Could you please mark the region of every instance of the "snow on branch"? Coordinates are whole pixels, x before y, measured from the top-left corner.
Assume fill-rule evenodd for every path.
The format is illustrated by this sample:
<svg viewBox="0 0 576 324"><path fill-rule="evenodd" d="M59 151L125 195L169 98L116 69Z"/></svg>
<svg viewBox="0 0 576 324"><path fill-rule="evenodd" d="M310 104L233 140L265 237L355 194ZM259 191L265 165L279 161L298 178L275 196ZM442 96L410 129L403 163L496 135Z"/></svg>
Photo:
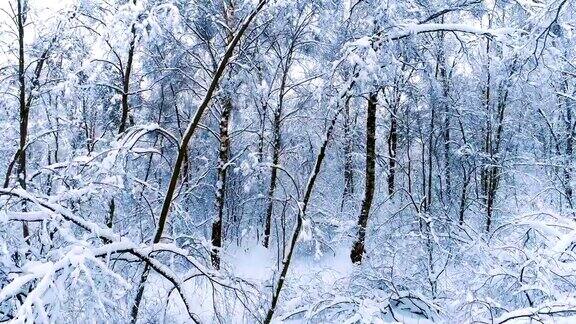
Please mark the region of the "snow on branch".
<svg viewBox="0 0 576 324"><path fill-rule="evenodd" d="M89 262L102 270L107 274L112 276L123 288L127 289L131 285L120 276L112 272L105 264L95 257L94 253L90 248L79 246L74 246L61 258L56 262L30 262L23 267L23 273L14 279L0 291L0 302L12 297L25 290L28 284L33 284L34 288L29 291L21 305L19 307L14 319L15 322L25 322L29 319L35 319L34 313L45 323L50 322L43 300L43 296L48 293L49 289L54 286L57 279L58 273L70 267L78 270L69 269L65 273L74 278L79 276L81 270L88 276L90 272L86 264ZM87 278L89 282L93 282L91 278ZM93 285L92 289L97 289Z"/></svg>
<svg viewBox="0 0 576 324"><path fill-rule="evenodd" d="M48 262L39 264L16 278L0 291L0 300L4 300L16 294L27 284L36 280L40 280L26 299L26 303L22 305L22 310L18 312L18 317L30 314L32 305L36 305L38 314L43 314L43 306L39 303L40 298L48 289L55 273L68 265L73 264L78 257L88 258L93 261L101 268L105 265L96 261L95 256L104 256L116 253L129 253L146 263L159 274L173 284L182 299L191 318L196 320L196 316L192 311L192 305L189 297L183 286L183 281L172 269L151 256L155 252L171 252L183 257L203 275L212 280L213 274L185 251L172 244L159 243L148 246L144 246L133 243L127 238L114 233L111 229L101 227L96 224L75 215L68 209L62 206L34 196L30 193L21 189L6 190L2 188L0 195L16 197L33 203L43 210L39 212L21 213L6 212L9 220L33 220L56 219L61 218L72 223L109 243L99 247L93 248L74 246L64 257L55 263ZM215 281L223 286L231 285L222 279ZM116 280L122 278L115 275ZM113 273L107 270L108 275Z"/></svg>
<svg viewBox="0 0 576 324"><path fill-rule="evenodd" d="M0 211L0 221L15 221L34 222L38 222L51 219L52 215L49 213L42 211L14 212L16 211Z"/></svg>
<svg viewBox="0 0 576 324"><path fill-rule="evenodd" d="M562 303L553 303L542 305L538 307L532 307L520 309L506 313L506 314L494 320L494 323L501 324L521 319L534 319L540 322L545 317L557 315L576 315L576 300L572 299L570 300L566 300Z"/></svg>
<svg viewBox="0 0 576 324"><path fill-rule="evenodd" d="M517 30L509 28L490 29L469 25L471 24L443 23L427 23L423 24L408 24L400 25L395 29L399 29L397 31L386 34L380 32L375 35L377 39L388 40L399 40L410 36L419 34L443 31L458 32L481 35L492 37L500 37L514 32Z"/></svg>

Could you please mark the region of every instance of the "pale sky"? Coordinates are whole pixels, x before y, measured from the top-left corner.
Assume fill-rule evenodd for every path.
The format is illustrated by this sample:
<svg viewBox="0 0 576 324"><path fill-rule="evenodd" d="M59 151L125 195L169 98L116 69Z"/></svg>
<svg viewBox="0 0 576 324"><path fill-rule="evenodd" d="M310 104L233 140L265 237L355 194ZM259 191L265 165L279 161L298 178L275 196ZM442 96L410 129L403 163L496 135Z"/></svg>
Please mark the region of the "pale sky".
<svg viewBox="0 0 576 324"><path fill-rule="evenodd" d="M29 0L28 3L31 8L36 9L41 9L39 13L40 14L44 13L49 14L55 10L61 9L68 5L72 4L78 0ZM8 12L11 12L10 5L15 9L17 0L0 0L0 9L5 10ZM0 21L5 20L7 15L3 12L0 16Z"/></svg>

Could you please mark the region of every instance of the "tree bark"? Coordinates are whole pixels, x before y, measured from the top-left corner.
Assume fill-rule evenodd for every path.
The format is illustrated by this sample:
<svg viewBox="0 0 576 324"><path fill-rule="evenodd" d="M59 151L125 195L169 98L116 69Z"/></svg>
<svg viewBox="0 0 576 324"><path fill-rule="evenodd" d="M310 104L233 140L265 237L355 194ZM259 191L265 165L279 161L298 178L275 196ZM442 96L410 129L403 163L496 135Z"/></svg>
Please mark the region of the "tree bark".
<svg viewBox="0 0 576 324"><path fill-rule="evenodd" d="M217 179L216 186L215 209L216 214L212 224L211 242L212 242L211 258L212 264L215 269L220 269L220 257L219 252L222 246L222 223L225 201L227 170L227 166L229 158L230 145L229 132L229 122L233 106L230 95L226 93L219 124L219 152L217 166ZM234 35L229 31L233 29L234 9L234 4L231 0L224 8L224 17L228 27L227 38L227 44L231 43Z"/></svg>
<svg viewBox="0 0 576 324"><path fill-rule="evenodd" d="M394 193L395 187L396 160L397 153L398 131L397 108L397 104L395 101L390 117L390 129L388 137L388 152L389 156L388 161L388 173L387 180L388 190L388 194L391 195Z"/></svg>
<svg viewBox="0 0 576 324"><path fill-rule="evenodd" d="M444 118L443 128L442 137L443 135L444 170L445 190L448 204L450 203L452 190L451 175L451 163L450 148L451 134L450 132L451 122L449 98L449 87L447 75L446 58L444 50L444 36L442 31L441 34L440 42L442 42L439 57L439 76L442 87L442 102Z"/></svg>
<svg viewBox="0 0 576 324"><path fill-rule="evenodd" d="M17 18L18 36L19 60L18 69L19 91L19 110L20 114L19 119L19 147L17 167L17 177L19 185L25 190L26 188L26 153L25 151L28 132L29 110L30 106L27 102L26 97L26 85L25 76L24 31L25 17L26 13L24 12L25 0L17 0ZM29 242L29 230L27 222L23 222L22 227L22 233L26 242ZM32 98L30 94L29 99Z"/></svg>
<svg viewBox="0 0 576 324"><path fill-rule="evenodd" d="M353 141L351 132L352 122L350 114L350 102L351 98L349 97L345 100L344 117L344 142L345 140L344 149L344 185L343 196L341 206L342 211L346 203L354 192L354 183L353 162L352 149Z"/></svg>
<svg viewBox="0 0 576 324"><path fill-rule="evenodd" d="M574 123L572 113L572 104L569 99L565 97L564 100L566 118L565 121L565 163L565 167L563 171L565 193L568 204L571 209L573 209L573 200L572 175L573 169L572 167L574 139ZM564 81L564 92L569 94L569 85L567 81Z"/></svg>
<svg viewBox="0 0 576 324"><path fill-rule="evenodd" d="M273 150L272 164L270 182L268 192L268 205L267 205L265 222L264 233L263 246L267 248L269 247L269 243L271 231L273 209L274 205L274 195L276 187L277 177L278 170L275 166L279 164L280 155L281 147L281 125L280 127L281 119L281 104L280 104L274 115L274 127L273 131L274 135Z"/></svg>
<svg viewBox="0 0 576 324"><path fill-rule="evenodd" d="M130 78L132 70L133 60L135 47L136 35L136 28L135 23L132 23L131 30L131 40L129 44L128 54L125 71L122 76L122 81L121 106L122 109L121 114L121 118L120 122L119 133L123 133L127 127L129 112L129 102L128 104L129 94ZM133 4L136 5L136 0L133 0Z"/></svg>
<svg viewBox="0 0 576 324"><path fill-rule="evenodd" d="M490 60L490 40L487 38L486 49L486 53L488 61L487 66L487 76L485 92L485 107L487 115L486 126L484 137L484 151L487 156L492 157L493 155L492 140L492 124L491 120L492 116L491 101L491 83ZM486 224L485 228L486 232L489 232L492 220L492 212L493 200L491 196L491 191L492 185L490 181L492 178L491 174L492 170L491 165L493 161L488 161L489 165L482 166L481 175L481 186L483 199L486 206Z"/></svg>
<svg viewBox="0 0 576 324"><path fill-rule="evenodd" d="M375 149L376 135L376 124L377 98L377 91L370 94L368 102L366 122L366 167L365 190L360 215L358 221L357 236L352 248L350 255L351 261L354 263L361 263L365 249L365 243L366 229L375 189L375 169L376 153Z"/></svg>
<svg viewBox="0 0 576 324"><path fill-rule="evenodd" d="M488 167L487 192L487 201L486 205L487 211L486 228L486 232L490 231L493 215L494 205L500 180L500 165L499 167L500 160L499 156L501 143L503 133L503 129L504 116L507 104L508 92L507 85L503 85L504 89L500 89L501 94L498 101L497 117L497 125L493 143L490 153L490 161L491 165ZM512 73L508 76L511 77Z"/></svg>
<svg viewBox="0 0 576 324"><path fill-rule="evenodd" d="M217 166L217 176L215 206L216 212L215 218L212 225L212 232L211 239L212 243L211 260L214 268L219 269L220 267L220 260L219 251L222 246L222 221L224 208L226 187L227 165L229 158L230 143L229 134L229 123L232 107L231 99L226 97L220 121L220 139L219 154Z"/></svg>
<svg viewBox="0 0 576 324"><path fill-rule="evenodd" d="M459 216L459 224L462 225L464 224L466 206L467 192L467 188L469 184L470 180L470 175L467 171L463 163L462 166L462 174L463 178L462 189L460 197Z"/></svg>

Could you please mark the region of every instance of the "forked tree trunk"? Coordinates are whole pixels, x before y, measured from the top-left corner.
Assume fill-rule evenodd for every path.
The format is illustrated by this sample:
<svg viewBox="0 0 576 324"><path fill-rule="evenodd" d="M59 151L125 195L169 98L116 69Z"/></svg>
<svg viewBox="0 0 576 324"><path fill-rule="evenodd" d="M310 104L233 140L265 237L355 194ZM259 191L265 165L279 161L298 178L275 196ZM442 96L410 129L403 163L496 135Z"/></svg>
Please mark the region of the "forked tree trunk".
<svg viewBox="0 0 576 324"><path fill-rule="evenodd" d="M351 261L354 263L361 263L365 249L365 242L366 230L370 211L373 200L375 188L375 171L376 153L375 149L376 139L376 122L377 100L377 91L370 94L367 107L366 128L366 165L365 188L364 197L357 226L357 236L352 248L350 255Z"/></svg>

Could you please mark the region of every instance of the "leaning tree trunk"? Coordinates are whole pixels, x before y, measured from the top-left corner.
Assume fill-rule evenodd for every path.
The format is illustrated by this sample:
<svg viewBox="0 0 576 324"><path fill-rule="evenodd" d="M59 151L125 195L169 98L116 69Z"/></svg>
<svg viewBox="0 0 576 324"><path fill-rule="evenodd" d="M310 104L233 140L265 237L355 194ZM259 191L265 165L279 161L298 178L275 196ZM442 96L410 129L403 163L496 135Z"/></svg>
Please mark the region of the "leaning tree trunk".
<svg viewBox="0 0 576 324"><path fill-rule="evenodd" d="M309 201L317 178L321 170L322 164L326 154L326 150L334 130L335 125L341 111L341 109L338 109L330 124L323 142L317 155L312 173L311 173L305 189L304 197L300 205L300 207L296 221L296 225L289 245L282 263L282 267L280 275L277 280L272 298L271 305L267 312L264 320L264 324L268 324L271 323L282 289L284 283L289 269L298 238L302 228L303 222L303 218L305 217ZM350 88L355 84L351 83Z"/></svg>
<svg viewBox="0 0 576 324"><path fill-rule="evenodd" d="M176 189L184 160L188 149L188 145L198 126L204 112L208 106L218 86L220 79L226 68L240 39L244 34L257 14L259 13L267 2L267 0L260 0L256 8L246 19L241 25L236 34L232 40L218 66L205 95L197 110L185 131L179 145L176 161L173 167L172 172L160 214L156 231L152 243L154 244L159 243L162 237ZM131 313L131 322L135 323L138 316L139 308L150 268L149 264L146 264L140 282L136 298Z"/></svg>
<svg viewBox="0 0 576 324"><path fill-rule="evenodd" d="M350 255L351 261L354 263L361 263L365 249L365 240L367 223L369 218L369 214L374 195L375 187L375 169L376 153L375 149L376 135L376 121L377 99L377 91L370 94L368 102L366 122L366 171L364 199L363 200L360 215L358 221L357 236L352 248Z"/></svg>

